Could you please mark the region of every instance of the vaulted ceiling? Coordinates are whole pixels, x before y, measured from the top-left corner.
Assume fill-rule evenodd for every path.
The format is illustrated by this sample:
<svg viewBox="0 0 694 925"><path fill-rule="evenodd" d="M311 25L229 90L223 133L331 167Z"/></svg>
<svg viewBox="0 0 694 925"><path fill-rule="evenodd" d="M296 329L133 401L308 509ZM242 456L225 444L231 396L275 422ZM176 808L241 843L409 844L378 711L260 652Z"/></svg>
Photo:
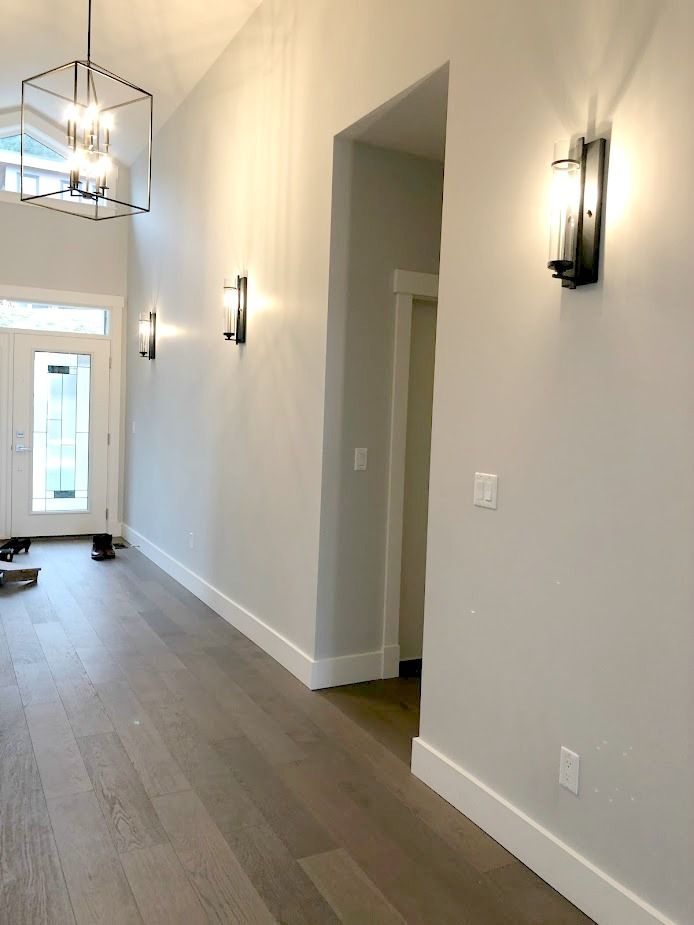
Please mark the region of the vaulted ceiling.
<svg viewBox="0 0 694 925"><path fill-rule="evenodd" d="M207 0L203 3L180 0L93 0L92 60L155 94L155 129L165 122L259 5L260 0ZM0 111L20 105L20 80L74 59L86 57L87 18L87 0L15 0L2 5L2 53L0 57Z"/></svg>

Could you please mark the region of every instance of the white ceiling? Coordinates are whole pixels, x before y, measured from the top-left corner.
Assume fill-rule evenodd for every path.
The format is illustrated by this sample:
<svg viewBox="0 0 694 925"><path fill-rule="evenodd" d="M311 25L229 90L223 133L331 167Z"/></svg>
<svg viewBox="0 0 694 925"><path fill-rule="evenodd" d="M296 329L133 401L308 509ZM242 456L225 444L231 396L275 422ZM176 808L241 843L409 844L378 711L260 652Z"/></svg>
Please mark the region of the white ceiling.
<svg viewBox="0 0 694 925"><path fill-rule="evenodd" d="M396 150L443 162L445 153L449 68L445 66L377 109L348 129L344 134L356 140L380 147Z"/></svg>
<svg viewBox="0 0 694 925"><path fill-rule="evenodd" d="M186 0L93 0L92 60L154 94L155 129L162 125L209 68L259 4L260 0L205 0L204 4ZM21 80L74 59L86 58L87 18L87 0L15 0L2 5L2 54L0 58L0 110L19 106Z"/></svg>

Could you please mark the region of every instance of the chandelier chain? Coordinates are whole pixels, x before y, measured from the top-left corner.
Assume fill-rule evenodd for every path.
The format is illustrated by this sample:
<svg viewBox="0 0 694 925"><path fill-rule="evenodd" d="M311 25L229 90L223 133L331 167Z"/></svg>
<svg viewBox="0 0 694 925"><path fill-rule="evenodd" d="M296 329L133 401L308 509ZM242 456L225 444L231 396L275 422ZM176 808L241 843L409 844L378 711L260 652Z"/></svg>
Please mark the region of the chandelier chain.
<svg viewBox="0 0 694 925"><path fill-rule="evenodd" d="M91 62L91 35L92 13L92 0L88 0L88 22L87 45L87 61L89 65Z"/></svg>

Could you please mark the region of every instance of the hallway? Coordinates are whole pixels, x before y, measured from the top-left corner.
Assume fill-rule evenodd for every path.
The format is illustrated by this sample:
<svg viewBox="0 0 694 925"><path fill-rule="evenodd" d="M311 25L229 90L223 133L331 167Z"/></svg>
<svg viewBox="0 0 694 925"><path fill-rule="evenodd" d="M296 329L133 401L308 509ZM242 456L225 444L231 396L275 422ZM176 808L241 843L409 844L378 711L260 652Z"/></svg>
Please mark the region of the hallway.
<svg viewBox="0 0 694 925"><path fill-rule="evenodd" d="M92 563L87 541L36 542L15 564L42 567L37 587L0 592L0 791L2 880L1 925L53 923L298 923L451 923L457 925L579 925L590 920L410 774L405 760L412 723L412 702L400 693L380 701L387 683L313 694L270 658L134 549L119 550L115 562ZM390 738L384 731L388 714L394 722Z"/></svg>

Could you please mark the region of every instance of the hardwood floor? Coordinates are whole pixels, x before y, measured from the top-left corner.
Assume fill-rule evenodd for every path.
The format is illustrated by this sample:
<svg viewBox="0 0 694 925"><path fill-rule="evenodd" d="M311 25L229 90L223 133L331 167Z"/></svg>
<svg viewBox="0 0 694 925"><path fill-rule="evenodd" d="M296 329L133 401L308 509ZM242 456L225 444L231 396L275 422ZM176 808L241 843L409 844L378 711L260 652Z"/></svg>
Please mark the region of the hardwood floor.
<svg viewBox="0 0 694 925"><path fill-rule="evenodd" d="M119 550L115 562L92 563L86 541L36 541L20 564L42 566L39 585L22 590L9 587L0 591L0 925L152 923L158 925L212 923L346 923L350 925L588 925L591 921L408 772L410 741L418 725L418 680L408 678L313 693L134 549Z"/></svg>

